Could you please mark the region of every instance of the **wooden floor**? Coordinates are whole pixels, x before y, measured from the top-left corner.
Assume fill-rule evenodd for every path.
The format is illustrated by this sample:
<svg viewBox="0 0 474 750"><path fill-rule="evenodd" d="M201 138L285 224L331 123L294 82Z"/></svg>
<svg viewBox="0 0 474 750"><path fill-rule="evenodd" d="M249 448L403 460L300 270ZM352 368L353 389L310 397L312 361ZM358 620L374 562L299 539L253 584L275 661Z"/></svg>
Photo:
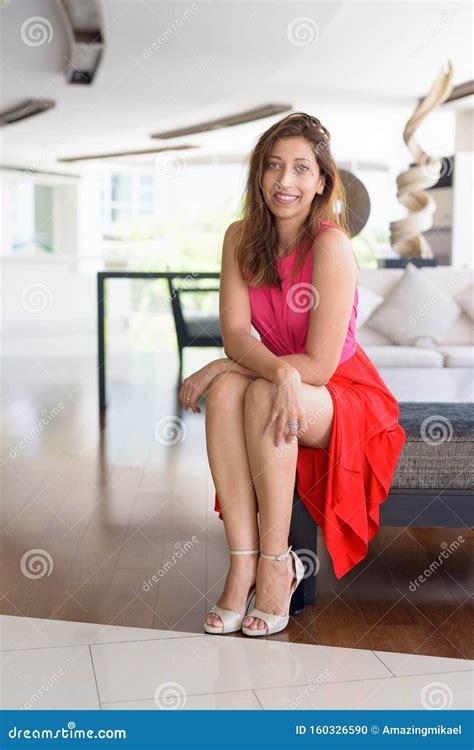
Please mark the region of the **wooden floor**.
<svg viewBox="0 0 474 750"><path fill-rule="evenodd" d="M98 421L95 358L7 358L4 365L2 469L3 485L1 555L1 614L200 632L205 613L221 592L228 561L223 525L213 510L214 490L205 452L204 414L179 413L175 397L175 360L169 356L132 355L113 359L109 374L109 406L104 425ZM466 658L473 656L472 631L472 536L464 530L407 530L382 528L370 545L368 557L340 581L335 578L321 539L319 546L321 566L318 581L318 603L291 620L289 628L274 637L278 640ZM460 533L466 541L413 592L410 585ZM177 414L183 421L173 433L172 423Z"/></svg>

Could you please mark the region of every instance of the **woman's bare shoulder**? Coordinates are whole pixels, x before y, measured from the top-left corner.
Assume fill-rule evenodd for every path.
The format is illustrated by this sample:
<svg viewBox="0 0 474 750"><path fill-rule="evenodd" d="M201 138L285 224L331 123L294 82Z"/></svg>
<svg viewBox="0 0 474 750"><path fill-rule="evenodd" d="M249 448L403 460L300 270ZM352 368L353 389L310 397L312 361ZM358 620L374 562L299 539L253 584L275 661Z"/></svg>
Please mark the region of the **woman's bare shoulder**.
<svg viewBox="0 0 474 750"><path fill-rule="evenodd" d="M359 276L357 262L355 256L353 247L350 239L346 233L338 227L330 226L319 233L316 237L313 244L313 258L320 263L335 263L345 267L355 266L357 273L357 279Z"/></svg>
<svg viewBox="0 0 474 750"><path fill-rule="evenodd" d="M233 241L233 242L238 241L242 234L244 224L244 220L236 220L229 225L225 233L225 239Z"/></svg>

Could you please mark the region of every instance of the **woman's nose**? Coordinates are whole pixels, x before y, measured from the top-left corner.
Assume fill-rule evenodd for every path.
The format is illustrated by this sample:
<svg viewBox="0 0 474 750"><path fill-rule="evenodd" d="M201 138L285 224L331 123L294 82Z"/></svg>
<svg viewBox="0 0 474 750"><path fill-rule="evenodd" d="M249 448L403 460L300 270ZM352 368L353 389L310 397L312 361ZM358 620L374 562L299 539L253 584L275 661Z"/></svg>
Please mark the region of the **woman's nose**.
<svg viewBox="0 0 474 750"><path fill-rule="evenodd" d="M283 174L280 179L279 184L281 184L281 187L290 186L294 182L295 174L293 169L292 168L288 168Z"/></svg>

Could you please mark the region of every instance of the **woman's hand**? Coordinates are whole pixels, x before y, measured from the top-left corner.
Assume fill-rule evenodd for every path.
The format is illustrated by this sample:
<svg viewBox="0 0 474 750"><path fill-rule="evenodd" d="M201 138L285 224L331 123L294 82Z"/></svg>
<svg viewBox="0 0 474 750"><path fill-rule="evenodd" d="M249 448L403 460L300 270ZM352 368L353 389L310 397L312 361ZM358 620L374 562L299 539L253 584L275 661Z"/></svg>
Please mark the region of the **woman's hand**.
<svg viewBox="0 0 474 750"><path fill-rule="evenodd" d="M289 446L295 436L297 438L297 431L307 429L307 424L305 412L302 406L302 398L301 377L297 369L286 373L274 380L274 390L272 396L273 403L271 412L262 434L266 434L275 423L275 444L278 448L283 438ZM288 428L288 422L299 423L297 428Z"/></svg>
<svg viewBox="0 0 474 750"><path fill-rule="evenodd" d="M221 371L218 364L221 360L216 360L207 364L199 370L194 373L183 381L179 394L179 398L185 410L191 408L194 413L201 413L201 409L197 405L197 400L206 390L212 381Z"/></svg>

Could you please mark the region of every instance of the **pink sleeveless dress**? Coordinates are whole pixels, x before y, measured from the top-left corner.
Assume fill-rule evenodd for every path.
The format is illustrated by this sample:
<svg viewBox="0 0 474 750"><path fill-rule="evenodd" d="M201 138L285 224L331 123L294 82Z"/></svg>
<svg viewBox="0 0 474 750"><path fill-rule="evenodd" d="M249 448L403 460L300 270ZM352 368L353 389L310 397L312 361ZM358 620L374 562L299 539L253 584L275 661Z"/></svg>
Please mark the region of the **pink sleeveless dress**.
<svg viewBox="0 0 474 750"><path fill-rule="evenodd" d="M387 498L398 460L406 441L405 432L398 422L399 410L398 404L370 359L356 340L356 325L358 292L356 288L351 316L338 367L325 385L331 396L334 408L330 441L327 449L298 444L296 486L299 496L322 531L325 545L331 558L336 578L341 578L367 555L369 542L379 529L379 506ZM315 301L311 296L312 272L312 255L310 251L298 276L292 282L291 277L296 247L292 254L277 261L283 290L267 287L249 287L252 324L259 334L262 342L277 356L305 352L310 313ZM215 509L221 518L219 499L216 492ZM321 231L332 223L324 222Z"/></svg>
<svg viewBox="0 0 474 750"><path fill-rule="evenodd" d="M292 271L295 263L297 246L290 255L276 261L282 285L281 291L274 287L249 287L252 324L259 334L262 342L277 356L306 352L306 343L311 311L315 301L314 293L312 289L313 253L308 251L304 264L297 275L292 278ZM358 295L358 288L356 287L351 316L339 363L343 363L356 352L356 326ZM323 221L322 228L332 227L331 222Z"/></svg>

